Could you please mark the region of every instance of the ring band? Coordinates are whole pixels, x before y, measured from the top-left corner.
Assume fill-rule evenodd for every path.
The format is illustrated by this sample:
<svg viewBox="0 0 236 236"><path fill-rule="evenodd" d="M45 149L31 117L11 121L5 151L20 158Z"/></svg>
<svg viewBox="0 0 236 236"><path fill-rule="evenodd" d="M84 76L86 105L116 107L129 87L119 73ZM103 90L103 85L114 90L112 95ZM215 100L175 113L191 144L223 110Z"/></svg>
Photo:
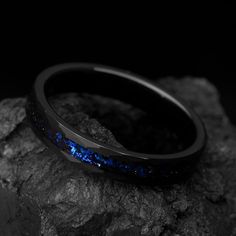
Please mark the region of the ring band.
<svg viewBox="0 0 236 236"><path fill-rule="evenodd" d="M168 180L182 177L191 172L195 164L204 148L206 141L206 132L203 124L198 116L186 104L142 77L122 70L106 66L86 63L68 63L51 67L43 71L37 78L27 104L27 115L32 125L33 129L42 141L71 161L79 163L86 168L98 172L110 174L124 178L128 177L136 179L153 180ZM163 115L168 121L170 126L174 127L183 139L185 144L183 150L172 153L167 153L153 154L136 152L121 148L114 147L100 142L81 132L70 125L58 115L50 105L47 98L56 92L63 92L74 87L70 82L76 79L80 82L78 88L79 92L84 92L97 94L117 98L130 104L134 104L151 113L155 117Z"/></svg>

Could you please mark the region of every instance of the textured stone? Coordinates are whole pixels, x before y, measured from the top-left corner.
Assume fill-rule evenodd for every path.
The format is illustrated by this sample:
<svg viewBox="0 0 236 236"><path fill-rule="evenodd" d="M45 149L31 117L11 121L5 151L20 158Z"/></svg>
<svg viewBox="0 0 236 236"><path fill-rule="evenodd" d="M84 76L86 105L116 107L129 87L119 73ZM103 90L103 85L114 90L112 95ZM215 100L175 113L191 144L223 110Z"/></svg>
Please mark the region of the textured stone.
<svg viewBox="0 0 236 236"><path fill-rule="evenodd" d="M38 210L37 205L27 198L18 197L15 193L5 190L0 187L0 235L3 236L25 236L29 235L31 236L35 236L39 235L41 226L40 222L40 218Z"/></svg>
<svg viewBox="0 0 236 236"><path fill-rule="evenodd" d="M207 147L193 176L185 182L168 186L155 186L136 185L117 181L106 177L93 175L83 171L78 166L59 157L41 143L36 137L25 120L24 99L6 99L0 103L0 182L3 187L12 191L19 196L25 196L35 201L40 209L41 223L41 233L46 236L67 235L104 235L108 236L129 235L236 235L236 137L235 128L231 125L219 103L219 97L215 88L204 79L189 79L175 80L170 78L158 82L161 86L188 101L205 122L209 138ZM119 138L114 130L119 130L129 137L134 130L132 128L138 117L142 117L142 111L120 102L96 96L67 94L52 98L51 102L59 114L72 125L96 139L114 146L125 147L126 142L120 144L118 140L124 140L124 136ZM119 127L120 121L125 128ZM111 116L115 118L111 123Z"/></svg>

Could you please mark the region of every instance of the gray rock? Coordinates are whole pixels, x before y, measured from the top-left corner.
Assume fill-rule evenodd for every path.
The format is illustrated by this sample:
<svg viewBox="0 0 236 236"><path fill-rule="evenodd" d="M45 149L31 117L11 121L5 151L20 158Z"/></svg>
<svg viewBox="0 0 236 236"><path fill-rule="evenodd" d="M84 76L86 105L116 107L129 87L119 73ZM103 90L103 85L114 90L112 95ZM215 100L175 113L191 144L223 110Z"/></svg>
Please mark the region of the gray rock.
<svg viewBox="0 0 236 236"><path fill-rule="evenodd" d="M193 176L185 182L168 186L158 186L158 179L156 186L144 186L121 182L106 177L93 175L82 170L76 165L58 157L38 140L25 120L24 99L8 99L0 102L0 177L1 185L19 196L23 196L34 200L40 209L41 223L41 233L46 236L55 235L97 235L115 236L136 235L236 235L236 137L235 128L231 125L222 108L219 101L219 96L215 88L204 79L188 79L176 80L169 78L157 83L187 101L198 113L205 122L209 138L207 147ZM119 142L125 137L118 137L115 132L111 133L107 128L112 130L120 128L109 125L110 116L116 114L115 126L119 120L127 128L124 134L132 134L132 123L142 116L142 111L135 109L128 105L97 96L84 95L79 97L74 94L65 94L60 96L52 98L51 102L59 114L70 123L96 139L113 145L125 148L126 143ZM90 117L98 117L97 121Z"/></svg>
<svg viewBox="0 0 236 236"><path fill-rule="evenodd" d="M10 236L14 235L17 236L35 236L39 235L41 225L40 222L40 218L37 206L34 202L27 198L18 197L15 193L5 190L0 187L0 236Z"/></svg>

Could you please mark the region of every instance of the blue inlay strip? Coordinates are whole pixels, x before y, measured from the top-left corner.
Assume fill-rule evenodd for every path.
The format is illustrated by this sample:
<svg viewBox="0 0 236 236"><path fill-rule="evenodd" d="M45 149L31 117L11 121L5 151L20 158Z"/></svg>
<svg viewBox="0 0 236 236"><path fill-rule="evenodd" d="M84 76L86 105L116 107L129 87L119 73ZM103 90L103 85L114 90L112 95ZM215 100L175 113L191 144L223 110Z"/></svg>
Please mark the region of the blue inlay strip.
<svg viewBox="0 0 236 236"><path fill-rule="evenodd" d="M141 166L140 164L134 163L133 164L120 161L116 160L111 157L102 155L84 147L69 139L63 136L62 132L54 132L50 129L46 129L45 127L48 127L46 121L42 119L40 115L33 111L32 116L32 120L37 128L53 143L62 150L66 150L69 154L78 160L82 162L87 164L96 166L100 168L113 170L128 174L129 174L141 177L149 177L152 173L152 168L145 166Z"/></svg>
<svg viewBox="0 0 236 236"><path fill-rule="evenodd" d="M66 149L68 153L77 159L84 163L96 166L100 168L105 168L118 170L124 173L127 173L139 176L140 177L145 177L149 176L152 172L150 168L141 166L136 164L129 164L113 159L110 157L106 157L91 150L79 145L75 142L67 138L63 137L62 133L58 132L55 135L54 139L52 140L58 147L62 148L63 145L65 150Z"/></svg>

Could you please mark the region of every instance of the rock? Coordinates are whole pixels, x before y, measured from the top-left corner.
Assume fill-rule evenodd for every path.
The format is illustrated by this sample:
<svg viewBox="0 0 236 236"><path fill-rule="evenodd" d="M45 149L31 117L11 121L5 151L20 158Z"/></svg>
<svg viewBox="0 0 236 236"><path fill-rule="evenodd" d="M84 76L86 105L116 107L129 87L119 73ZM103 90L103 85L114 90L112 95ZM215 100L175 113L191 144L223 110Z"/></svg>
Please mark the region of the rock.
<svg viewBox="0 0 236 236"><path fill-rule="evenodd" d="M75 164L60 158L40 142L33 133L25 118L24 99L5 99L0 104L0 182L3 187L13 192L17 195L26 197L35 201L40 210L41 222L41 233L46 236L67 235L99 236L136 235L236 235L236 137L235 128L231 125L222 108L219 101L219 96L215 88L204 79L188 79L176 80L169 78L158 82L159 85L188 101L201 117L206 125L209 138L206 149L192 177L184 182L167 186L158 185L154 186L135 185L100 176L93 175L82 170ZM125 135L130 136L134 130L133 125L138 127L139 121L143 119L143 113L139 110L121 102L97 96L69 94L65 94L51 99L51 103L60 115L70 123L96 139L114 146L125 148L129 147L136 148ZM166 141L176 142L173 138L166 134L166 130L162 130L154 137L162 142L158 148L165 146ZM141 144L138 137L134 137L138 144L147 147L148 142ZM138 131L146 135L143 128ZM110 121L111 117L115 117L112 123ZM120 130L119 135L115 130ZM165 138L160 140L160 135ZM118 124L122 124L121 128Z"/></svg>
<svg viewBox="0 0 236 236"><path fill-rule="evenodd" d="M38 210L37 205L33 203L30 199L24 198L20 198L14 193L0 188L0 235L3 236L28 236L26 235L33 236L38 236L40 232L40 218Z"/></svg>

